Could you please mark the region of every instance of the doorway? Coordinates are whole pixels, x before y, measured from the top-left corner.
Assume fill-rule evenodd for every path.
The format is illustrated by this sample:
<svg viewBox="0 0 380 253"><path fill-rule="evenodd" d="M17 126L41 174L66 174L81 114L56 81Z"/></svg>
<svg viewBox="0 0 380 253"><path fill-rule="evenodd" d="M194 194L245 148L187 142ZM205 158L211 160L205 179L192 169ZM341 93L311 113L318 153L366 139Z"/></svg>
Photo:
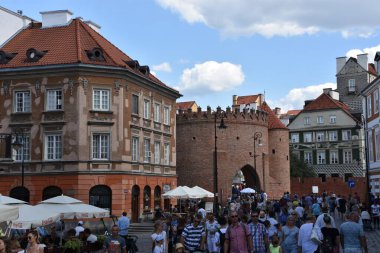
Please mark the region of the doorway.
<svg viewBox="0 0 380 253"><path fill-rule="evenodd" d="M132 188L132 201L131 205L132 213L132 222L139 222L140 210L140 189L138 185L134 185Z"/></svg>

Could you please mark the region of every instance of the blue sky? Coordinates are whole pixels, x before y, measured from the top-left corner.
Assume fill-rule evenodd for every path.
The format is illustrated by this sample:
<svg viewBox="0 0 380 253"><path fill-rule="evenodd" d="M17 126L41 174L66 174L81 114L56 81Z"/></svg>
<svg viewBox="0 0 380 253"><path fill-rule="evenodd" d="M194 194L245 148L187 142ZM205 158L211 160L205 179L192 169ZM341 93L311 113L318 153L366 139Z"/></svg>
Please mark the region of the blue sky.
<svg viewBox="0 0 380 253"><path fill-rule="evenodd" d="M232 103L232 95L250 95L264 92L271 107L279 106L285 109L301 108L304 100L316 97L321 93L323 87L334 87L336 81L335 74L335 58L342 56L351 56L364 52L368 53L371 62L375 52L380 49L380 37L379 32L380 22L377 11L380 7L380 1L370 0L365 1L349 0L324 1L320 0L233 0L137 0L0 0L0 5L13 11L22 10L24 14L37 20L41 20L40 11L68 9L85 20L91 20L101 26L101 34L141 64L149 66L156 76L168 85L179 89L183 96L179 101L195 100L204 109L208 105L214 108L219 105L224 108Z"/></svg>

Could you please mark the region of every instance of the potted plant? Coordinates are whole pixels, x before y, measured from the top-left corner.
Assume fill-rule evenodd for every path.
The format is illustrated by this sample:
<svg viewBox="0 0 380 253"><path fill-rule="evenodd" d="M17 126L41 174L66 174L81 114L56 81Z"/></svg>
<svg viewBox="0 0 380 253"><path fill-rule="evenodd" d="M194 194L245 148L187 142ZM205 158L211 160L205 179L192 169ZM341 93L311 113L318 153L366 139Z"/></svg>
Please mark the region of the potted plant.
<svg viewBox="0 0 380 253"><path fill-rule="evenodd" d="M82 241L77 238L70 238L68 241L67 240L63 246L63 250L62 253L80 253L82 246L83 246Z"/></svg>

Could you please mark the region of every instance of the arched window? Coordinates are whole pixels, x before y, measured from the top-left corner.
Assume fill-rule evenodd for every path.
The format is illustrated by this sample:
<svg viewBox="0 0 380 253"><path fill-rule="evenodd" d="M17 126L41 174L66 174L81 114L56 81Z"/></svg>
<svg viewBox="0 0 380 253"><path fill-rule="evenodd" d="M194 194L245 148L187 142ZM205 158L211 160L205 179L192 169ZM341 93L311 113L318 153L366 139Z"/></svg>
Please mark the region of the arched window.
<svg viewBox="0 0 380 253"><path fill-rule="evenodd" d="M19 186L12 189L11 190L9 195L10 197L18 199L23 201L28 202L30 201L30 194L29 190L25 187L21 186Z"/></svg>
<svg viewBox="0 0 380 253"><path fill-rule="evenodd" d="M161 187L157 185L154 190L154 208L158 208L157 207L161 208Z"/></svg>
<svg viewBox="0 0 380 253"><path fill-rule="evenodd" d="M150 211L151 207L150 201L151 199L151 188L149 186L145 186L144 189L143 201L144 205L144 211Z"/></svg>
<svg viewBox="0 0 380 253"><path fill-rule="evenodd" d="M99 185L92 187L89 192L89 200L90 205L93 205L97 207L102 208L109 210L111 215L112 207L112 191L108 186L102 185Z"/></svg>
<svg viewBox="0 0 380 253"><path fill-rule="evenodd" d="M54 197L62 195L62 189L56 186L48 186L43 190L42 199L43 200L49 199Z"/></svg>

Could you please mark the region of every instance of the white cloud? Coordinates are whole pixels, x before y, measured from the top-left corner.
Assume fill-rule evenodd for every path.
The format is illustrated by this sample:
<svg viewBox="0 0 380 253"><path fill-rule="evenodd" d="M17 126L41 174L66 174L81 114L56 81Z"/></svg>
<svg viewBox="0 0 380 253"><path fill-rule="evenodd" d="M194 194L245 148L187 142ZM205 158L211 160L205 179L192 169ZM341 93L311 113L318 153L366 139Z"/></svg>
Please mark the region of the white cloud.
<svg viewBox="0 0 380 253"><path fill-rule="evenodd" d="M368 55L368 60L371 64L372 63L374 62L374 58L376 54L377 51L380 51L380 45L377 45L377 46L361 49L353 49L349 50L346 54L347 57L352 57L357 58L357 55L360 54L367 53Z"/></svg>
<svg viewBox="0 0 380 253"><path fill-rule="evenodd" d="M179 85L177 88L182 92L201 95L206 93L204 92L219 92L232 89L242 84L245 78L242 69L241 65L237 65L227 62L222 62L209 61L199 64L195 64L192 68L188 68L183 71Z"/></svg>
<svg viewBox="0 0 380 253"><path fill-rule="evenodd" d="M236 0L232 1L228 0L209 1L201 0L155 0L162 7L180 15L186 21L190 23L202 23L212 28L219 30L224 36L235 36L259 34L267 37L276 36L293 36L305 34L314 34L320 31L335 32L339 32L345 37L357 36L362 37L367 37L372 35L380 26L380 19L375 19L378 15L377 11L380 7L380 1L374 0L368 0L364 3L356 0L336 0L332 1L310 0Z"/></svg>
<svg viewBox="0 0 380 253"><path fill-rule="evenodd" d="M157 72L161 71L162 72L172 72L172 70L171 66L168 62L164 62L158 65L155 65L152 67L153 71Z"/></svg>
<svg viewBox="0 0 380 253"><path fill-rule="evenodd" d="M304 104L304 100L314 99L318 97L318 96L322 94L324 88L329 88L336 89L336 83L323 83L325 84L311 85L306 87L300 88L296 88L292 89L282 98L278 100L268 100L268 104L273 108L278 107L282 108L282 112L286 112L287 110L294 109L302 109Z"/></svg>

